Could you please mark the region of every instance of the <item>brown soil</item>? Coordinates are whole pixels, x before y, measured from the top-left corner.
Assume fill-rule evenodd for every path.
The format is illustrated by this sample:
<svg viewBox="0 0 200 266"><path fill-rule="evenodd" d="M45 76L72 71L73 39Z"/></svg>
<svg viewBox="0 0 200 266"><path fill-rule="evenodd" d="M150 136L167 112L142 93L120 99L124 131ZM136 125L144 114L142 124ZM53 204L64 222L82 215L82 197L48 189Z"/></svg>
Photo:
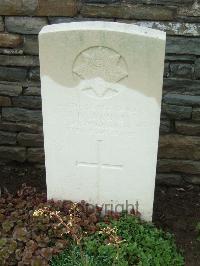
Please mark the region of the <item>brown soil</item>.
<svg viewBox="0 0 200 266"><path fill-rule="evenodd" d="M161 228L174 234L175 236L178 247L182 249L185 257L186 262L185 266L200 266L200 241L197 241L198 234L196 229L197 223L200 223L200 187L196 186L186 186L182 188L168 187L156 187L155 196L154 211L154 215L153 220L156 225Z"/></svg>

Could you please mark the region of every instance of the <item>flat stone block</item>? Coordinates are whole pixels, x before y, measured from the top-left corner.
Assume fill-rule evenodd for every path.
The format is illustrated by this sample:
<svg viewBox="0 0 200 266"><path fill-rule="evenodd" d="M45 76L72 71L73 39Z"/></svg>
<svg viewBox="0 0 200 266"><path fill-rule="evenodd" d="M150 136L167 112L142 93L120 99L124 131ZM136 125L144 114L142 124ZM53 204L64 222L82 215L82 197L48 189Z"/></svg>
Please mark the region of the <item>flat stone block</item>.
<svg viewBox="0 0 200 266"><path fill-rule="evenodd" d="M43 136L40 134L36 134L24 133L22 132L17 135L17 141L19 145L27 147L43 147Z"/></svg>
<svg viewBox="0 0 200 266"><path fill-rule="evenodd" d="M200 55L200 48L199 50L200 42L200 38L190 37L189 38L179 37L168 36L166 46L166 53L179 54L189 54Z"/></svg>
<svg viewBox="0 0 200 266"><path fill-rule="evenodd" d="M175 124L175 128L177 133L186 135L195 136L199 136L200 134L200 124L188 122L176 121Z"/></svg>
<svg viewBox="0 0 200 266"><path fill-rule="evenodd" d="M0 54L5 55L23 55L23 50L21 49L15 48L17 49L9 48L0 48Z"/></svg>
<svg viewBox="0 0 200 266"><path fill-rule="evenodd" d="M25 37L24 35L24 44L23 48L24 54L37 55L39 54L38 40L38 36L33 35L33 36L26 35Z"/></svg>
<svg viewBox="0 0 200 266"><path fill-rule="evenodd" d="M15 1L11 0L0 0L0 4L1 8L0 11L0 15L17 16L24 16L57 16L75 16L77 13L77 1L75 0L59 0L55 1L51 0L19 0Z"/></svg>
<svg viewBox="0 0 200 266"><path fill-rule="evenodd" d="M199 96L188 95L178 94L169 93L164 96L163 101L165 103L177 105L194 106L200 106L200 96Z"/></svg>
<svg viewBox="0 0 200 266"><path fill-rule="evenodd" d="M15 48L19 46L23 43L23 38L19 35L7 33L0 33L0 47L13 48Z"/></svg>
<svg viewBox="0 0 200 266"><path fill-rule="evenodd" d="M181 175L175 174L157 174L156 179L156 184L159 185L176 186L180 186L182 179Z"/></svg>
<svg viewBox="0 0 200 266"><path fill-rule="evenodd" d="M14 97L12 98L13 106L18 107L34 109L41 109L41 97L35 96L17 96L19 97Z"/></svg>
<svg viewBox="0 0 200 266"><path fill-rule="evenodd" d="M37 8L38 2L37 0L15 0L17 1L9 0L0 0L0 4L1 8L0 11L0 15L9 15L7 16L16 15L33 15L33 14Z"/></svg>
<svg viewBox="0 0 200 266"><path fill-rule="evenodd" d="M15 145L16 143L16 135L17 134L3 131L0 131L0 145L6 145L4 144Z"/></svg>
<svg viewBox="0 0 200 266"><path fill-rule="evenodd" d="M134 23L135 25L146 27L161 30L165 31L166 33L170 35L187 36L200 36L200 23L195 23L177 22L159 21L138 21Z"/></svg>
<svg viewBox="0 0 200 266"><path fill-rule="evenodd" d="M171 75L170 75L171 77L184 78L192 79L194 76L194 65L190 64L171 63L170 65Z"/></svg>
<svg viewBox="0 0 200 266"><path fill-rule="evenodd" d="M196 160L200 160L200 137L194 136L187 136L172 134L168 135L162 135L160 136L159 145L159 150L158 157L168 159L166 158L173 159L181 159Z"/></svg>
<svg viewBox="0 0 200 266"><path fill-rule="evenodd" d="M0 81L0 95L13 96L17 96L21 94L22 92L22 86L19 84L18 84L11 82L5 82L1 83Z"/></svg>
<svg viewBox="0 0 200 266"><path fill-rule="evenodd" d="M163 104L162 106L162 110L163 114L166 114L168 118L173 119L181 120L184 119L190 119L192 114L192 107L188 106L183 106L168 104Z"/></svg>
<svg viewBox="0 0 200 266"><path fill-rule="evenodd" d="M200 16L200 12L199 3L194 1L193 2L189 1L190 3L189 5L185 6L180 6L178 10L178 16L185 16L189 18L190 17L195 17L195 18Z"/></svg>
<svg viewBox="0 0 200 266"><path fill-rule="evenodd" d="M38 165L34 164L28 164L23 162L21 163L11 162L13 161L7 162L3 162L1 159L0 166L1 186L7 188L10 194L11 193L15 193L21 188L24 183L32 187L36 187L38 192L39 191L43 192L46 190L45 173L45 169L39 168Z"/></svg>
<svg viewBox="0 0 200 266"><path fill-rule="evenodd" d="M159 159L158 161L157 168L158 172L163 172L167 173L176 172L185 173L191 175L196 175L200 174L200 161L184 160L163 159Z"/></svg>
<svg viewBox="0 0 200 266"><path fill-rule="evenodd" d="M0 159L11 161L24 162L26 158L26 149L22 147L0 146Z"/></svg>
<svg viewBox="0 0 200 266"><path fill-rule="evenodd" d="M164 95L167 93L177 94L194 95L192 96L196 95L199 96L200 94L200 80L192 80L186 79L168 78L164 78L164 82L163 87L164 91Z"/></svg>
<svg viewBox="0 0 200 266"><path fill-rule="evenodd" d="M27 88L26 88L23 93L24 95L31 96L41 96L41 88L39 87L35 87L31 86Z"/></svg>
<svg viewBox="0 0 200 266"><path fill-rule="evenodd" d="M40 148L28 148L27 153L27 159L29 162L40 163L40 164L44 164L44 160L45 156L44 153L44 149Z"/></svg>
<svg viewBox="0 0 200 266"><path fill-rule="evenodd" d="M0 65L3 66L17 66L30 67L39 66L39 58L36 56L27 56L11 55L13 56L7 55L0 55Z"/></svg>
<svg viewBox="0 0 200 266"><path fill-rule="evenodd" d="M25 123L16 122L12 122L2 121L1 119L0 124L0 130L4 131L19 132L37 133L42 133L42 126L41 126L37 124Z"/></svg>
<svg viewBox="0 0 200 266"><path fill-rule="evenodd" d="M40 69L38 68L32 68L31 70L30 68L29 74L30 75L28 75L30 80L35 81L40 81Z"/></svg>
<svg viewBox="0 0 200 266"><path fill-rule="evenodd" d="M7 106L11 106L12 105L11 100L9 97L4 96L0 96L0 107L5 106L3 107Z"/></svg>
<svg viewBox="0 0 200 266"><path fill-rule="evenodd" d="M19 68L13 67L6 67L0 66L0 80L7 81L22 81L26 80L27 76L27 70L23 68L17 67Z"/></svg>
<svg viewBox="0 0 200 266"><path fill-rule="evenodd" d="M196 185L200 185L200 174L199 176L195 176L191 175L193 176L189 175L191 176L188 175L184 177L184 180L189 183L192 184Z"/></svg>
<svg viewBox="0 0 200 266"><path fill-rule="evenodd" d="M42 122L42 116L41 111L35 110L29 110L21 108L3 108L2 111L2 118L3 120L12 121L22 122L31 123L41 124Z"/></svg>
<svg viewBox="0 0 200 266"><path fill-rule="evenodd" d="M172 7L167 7L156 5L149 5L131 4L129 5L121 3L120 5L118 4L105 5L93 4L83 5L80 11L81 15L85 17L92 17L99 18L97 17L111 18L136 19L157 20L172 20L175 18L176 14L176 9Z"/></svg>
<svg viewBox="0 0 200 266"><path fill-rule="evenodd" d="M67 16L72 17L76 15L78 11L78 2L75 0L56 0L58 1L50 0L38 0L38 5L36 13L36 15L41 16Z"/></svg>
<svg viewBox="0 0 200 266"><path fill-rule="evenodd" d="M166 6L170 5L179 6L181 4L192 4L195 2L192 0L134 0L135 3L142 3L152 5L150 4L163 5L168 5Z"/></svg>
<svg viewBox="0 0 200 266"><path fill-rule="evenodd" d="M87 3L98 4L108 4L120 2L119 0L86 0L83 2Z"/></svg>
<svg viewBox="0 0 200 266"><path fill-rule="evenodd" d="M199 121L200 121L200 108L193 108L192 115L192 120Z"/></svg>
<svg viewBox="0 0 200 266"><path fill-rule="evenodd" d="M0 31L4 31L4 25L3 18L4 17L0 16Z"/></svg>
<svg viewBox="0 0 200 266"><path fill-rule="evenodd" d="M171 132L170 131L171 125L169 120L165 119L166 120L161 120L160 123L160 134L163 134Z"/></svg>
<svg viewBox="0 0 200 266"><path fill-rule="evenodd" d="M5 17L5 26L8 32L18 33L23 34L38 34L39 32L42 28L43 27L48 24L47 18L41 17L43 18L35 17L29 17L7 16L9 17Z"/></svg>
<svg viewBox="0 0 200 266"><path fill-rule="evenodd" d="M200 58L198 58L195 62L195 77L198 79L200 79Z"/></svg>
<svg viewBox="0 0 200 266"><path fill-rule="evenodd" d="M180 54L166 54L165 59L165 60L174 62L175 61L183 62L194 63L195 59L196 61L196 56L194 55L182 54L184 55Z"/></svg>

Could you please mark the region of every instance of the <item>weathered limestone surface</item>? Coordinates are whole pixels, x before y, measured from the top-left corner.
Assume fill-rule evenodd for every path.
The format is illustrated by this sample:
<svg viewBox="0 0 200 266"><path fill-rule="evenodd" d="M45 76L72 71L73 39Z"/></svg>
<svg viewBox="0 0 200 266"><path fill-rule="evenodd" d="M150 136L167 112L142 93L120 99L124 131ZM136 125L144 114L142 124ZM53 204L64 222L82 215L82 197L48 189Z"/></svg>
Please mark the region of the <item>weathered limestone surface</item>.
<svg viewBox="0 0 200 266"><path fill-rule="evenodd" d="M142 210L142 217L147 220L152 220L152 213L156 164L155 156L157 150L160 116L161 94L164 65L165 39L165 33L122 23L98 22L75 22L77 23L55 25L45 27L40 34L40 56L43 106L44 132L47 178L47 191L48 198L62 199L67 198L74 201L84 199L92 204L96 203L101 206L105 202L116 205L127 200L133 204L138 201ZM69 38L73 41L63 46L63 41ZM146 111L141 114L141 106L145 106ZM83 187L84 181L87 177L88 186ZM122 182L120 193L115 194ZM141 59L134 60L141 53ZM56 183L53 173L57 173ZM148 189L148 196L144 193ZM70 55L66 59L65 54ZM70 188L66 185L70 183ZM113 187L112 191L108 188Z"/></svg>

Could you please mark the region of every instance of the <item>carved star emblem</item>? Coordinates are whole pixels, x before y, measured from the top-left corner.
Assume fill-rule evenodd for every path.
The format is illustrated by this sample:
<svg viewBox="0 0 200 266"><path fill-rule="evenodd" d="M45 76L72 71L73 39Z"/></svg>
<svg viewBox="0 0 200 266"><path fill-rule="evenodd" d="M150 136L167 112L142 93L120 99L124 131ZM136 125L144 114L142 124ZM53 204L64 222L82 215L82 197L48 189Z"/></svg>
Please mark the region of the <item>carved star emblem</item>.
<svg viewBox="0 0 200 266"><path fill-rule="evenodd" d="M81 79L89 79L99 77L106 81L114 83L119 81L124 78L128 75L125 64L120 55L112 49L104 47L92 47L82 52L77 59L74 65L73 72L78 75Z"/></svg>

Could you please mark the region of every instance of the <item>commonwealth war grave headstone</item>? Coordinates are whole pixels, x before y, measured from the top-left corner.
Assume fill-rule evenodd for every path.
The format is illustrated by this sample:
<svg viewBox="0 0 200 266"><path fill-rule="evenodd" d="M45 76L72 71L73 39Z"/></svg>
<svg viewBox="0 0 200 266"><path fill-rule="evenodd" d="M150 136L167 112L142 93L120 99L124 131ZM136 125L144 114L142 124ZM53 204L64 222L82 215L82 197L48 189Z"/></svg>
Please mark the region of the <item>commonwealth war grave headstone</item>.
<svg viewBox="0 0 200 266"><path fill-rule="evenodd" d="M119 211L128 204L138 205L144 219L151 220L153 204L159 132L160 113L165 47L165 32L119 23L91 21L45 26L39 35L42 91L46 170L48 198L65 199L76 201L85 200L92 204L96 204Z"/></svg>

